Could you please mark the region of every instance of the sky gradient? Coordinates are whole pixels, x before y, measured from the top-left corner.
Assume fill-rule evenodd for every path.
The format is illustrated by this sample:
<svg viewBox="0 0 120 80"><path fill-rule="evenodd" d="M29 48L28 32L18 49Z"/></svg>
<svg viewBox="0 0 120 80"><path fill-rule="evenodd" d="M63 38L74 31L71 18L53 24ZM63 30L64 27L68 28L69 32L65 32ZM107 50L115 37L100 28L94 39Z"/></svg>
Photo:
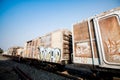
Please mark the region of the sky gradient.
<svg viewBox="0 0 120 80"><path fill-rule="evenodd" d="M72 24L100 13L111 9L113 8L120 7L120 0L0 0L0 48L1 48L5 50L13 46L24 46L24 43L29 40L33 39L50 32L59 29L66 28L70 30L72 29Z"/></svg>

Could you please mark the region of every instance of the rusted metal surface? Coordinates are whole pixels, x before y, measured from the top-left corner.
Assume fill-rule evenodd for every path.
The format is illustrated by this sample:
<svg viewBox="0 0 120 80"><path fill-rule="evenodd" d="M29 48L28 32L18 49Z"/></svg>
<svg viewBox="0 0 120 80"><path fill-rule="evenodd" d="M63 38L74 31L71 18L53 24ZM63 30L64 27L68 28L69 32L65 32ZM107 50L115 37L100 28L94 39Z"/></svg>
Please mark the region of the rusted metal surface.
<svg viewBox="0 0 120 80"><path fill-rule="evenodd" d="M89 64L93 64L99 65L103 67L109 67L110 69L110 65L115 66L113 67L119 69L118 65L120 65L120 22L119 17L120 19L119 11L120 13L120 8L117 8L97 15L88 19L83 21L84 22L77 23L73 25L73 46L74 50L73 54L74 62L76 63Z"/></svg>
<svg viewBox="0 0 120 80"><path fill-rule="evenodd" d="M74 61L77 63L89 64L93 64L92 57L93 59L93 54L94 54L96 60L95 62L97 62L96 65L98 62L97 63L98 60L97 59L98 57L96 45L96 42L94 28L93 22L91 19L90 24L90 29L89 31L88 25L89 27L88 22L89 21L85 21L80 23L75 24L73 28L73 34L74 38L73 41L74 47L73 45L74 49L74 55L73 53L74 57ZM90 33L88 32L90 32L91 29L91 35L92 33L91 37L92 43L90 41ZM92 44L93 46L94 53L92 52L91 48L92 50Z"/></svg>
<svg viewBox="0 0 120 80"><path fill-rule="evenodd" d="M24 52L23 57L27 57L32 58L39 59L39 51L38 47L40 43L40 38L37 38L26 42L24 48Z"/></svg>
<svg viewBox="0 0 120 80"><path fill-rule="evenodd" d="M118 23L120 23L118 19L117 20L117 16L114 15L109 17L103 18L102 17L99 21L100 29L102 38L102 42L104 47L104 51L105 59L109 62L116 63L120 63L120 24Z"/></svg>

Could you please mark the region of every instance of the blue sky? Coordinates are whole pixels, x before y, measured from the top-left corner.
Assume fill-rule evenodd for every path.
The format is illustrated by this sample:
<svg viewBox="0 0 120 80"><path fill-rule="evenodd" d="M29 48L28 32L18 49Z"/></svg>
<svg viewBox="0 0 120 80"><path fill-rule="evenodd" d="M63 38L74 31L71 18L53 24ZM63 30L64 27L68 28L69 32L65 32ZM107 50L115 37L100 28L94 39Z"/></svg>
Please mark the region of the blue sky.
<svg viewBox="0 0 120 80"><path fill-rule="evenodd" d="M120 0L0 0L0 48L4 49L5 50L13 46L24 46L24 43L29 40L33 39L45 34L46 33L59 29L66 28L70 30L71 30L72 26L72 24L77 22L95 15L105 11L109 10L113 8L120 7Z"/></svg>

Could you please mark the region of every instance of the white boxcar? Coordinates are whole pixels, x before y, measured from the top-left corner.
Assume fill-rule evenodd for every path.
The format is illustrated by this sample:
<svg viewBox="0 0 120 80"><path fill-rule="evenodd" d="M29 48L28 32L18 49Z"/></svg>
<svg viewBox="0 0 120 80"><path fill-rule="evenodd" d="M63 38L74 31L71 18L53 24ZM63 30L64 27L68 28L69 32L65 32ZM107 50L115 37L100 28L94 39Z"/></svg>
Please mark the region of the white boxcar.
<svg viewBox="0 0 120 80"><path fill-rule="evenodd" d="M71 34L72 34L69 30L65 29L60 29L62 30L57 30L53 32L47 34L41 37L40 38L40 44L39 48L40 52L40 60L50 62L62 64L67 64L70 60L70 55L72 52L72 38Z"/></svg>
<svg viewBox="0 0 120 80"><path fill-rule="evenodd" d="M59 29L61 30L57 30L47 34L36 39L31 40L26 42L25 44L23 57L30 58L39 59L40 61L53 62L51 63L67 64L70 60L70 55L72 52L72 35L71 37L72 33L69 30L65 29Z"/></svg>

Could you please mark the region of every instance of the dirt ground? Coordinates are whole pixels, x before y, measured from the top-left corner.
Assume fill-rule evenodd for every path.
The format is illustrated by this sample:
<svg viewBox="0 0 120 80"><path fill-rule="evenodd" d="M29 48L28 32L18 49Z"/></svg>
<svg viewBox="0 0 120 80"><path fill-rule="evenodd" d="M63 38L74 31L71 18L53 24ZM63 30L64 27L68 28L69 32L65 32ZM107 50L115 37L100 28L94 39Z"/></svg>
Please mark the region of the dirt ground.
<svg viewBox="0 0 120 80"><path fill-rule="evenodd" d="M21 80L18 75L18 73L17 75L13 69L13 66L9 66L12 65L8 62L12 61L8 59L10 58L3 57L1 54L0 57L0 80Z"/></svg>

